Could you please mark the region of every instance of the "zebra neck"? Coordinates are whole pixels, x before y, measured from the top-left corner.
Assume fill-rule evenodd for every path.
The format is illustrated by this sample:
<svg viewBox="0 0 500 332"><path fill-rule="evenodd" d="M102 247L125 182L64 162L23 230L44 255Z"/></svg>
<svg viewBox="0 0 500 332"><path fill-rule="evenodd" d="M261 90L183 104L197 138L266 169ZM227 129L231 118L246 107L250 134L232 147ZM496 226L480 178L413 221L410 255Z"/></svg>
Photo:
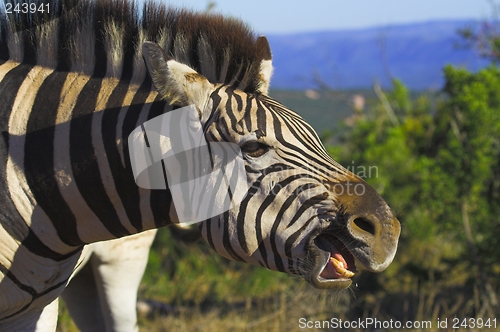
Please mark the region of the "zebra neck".
<svg viewBox="0 0 500 332"><path fill-rule="evenodd" d="M150 82L146 81L141 85L132 85L114 78L95 78L72 72L60 72L45 68L7 62L0 66L0 74L5 82L17 81L17 93L2 95L1 115L8 116L8 153L5 157L6 168L5 175L16 211L35 232L37 236L45 239L52 249L62 253L84 244L118 237L161 226L169 223L170 200L168 192L158 193L136 187L130 165L127 143L128 134L137 126L148 119L164 112L167 105L163 102L156 100L157 94L152 91Z"/></svg>

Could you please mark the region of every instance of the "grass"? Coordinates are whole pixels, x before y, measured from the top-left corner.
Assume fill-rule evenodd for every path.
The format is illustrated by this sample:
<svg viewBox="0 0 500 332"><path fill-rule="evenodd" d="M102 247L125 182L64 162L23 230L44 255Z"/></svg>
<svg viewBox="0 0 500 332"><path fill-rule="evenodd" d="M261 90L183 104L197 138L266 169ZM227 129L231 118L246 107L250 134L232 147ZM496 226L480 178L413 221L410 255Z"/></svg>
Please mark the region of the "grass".
<svg viewBox="0 0 500 332"><path fill-rule="evenodd" d="M330 319L329 316L339 317L342 306L337 306L339 295L335 295L336 301L332 301L327 292L319 296L304 291L297 293L293 287L289 290L265 299L249 300L244 305L227 303L221 306L204 308L200 306L182 310L178 314L164 317L157 316L152 319L141 319L141 324L146 331L234 331L260 331L264 332L285 331L294 331L299 330L299 319L307 316L319 319ZM303 286L296 285L299 289Z"/></svg>

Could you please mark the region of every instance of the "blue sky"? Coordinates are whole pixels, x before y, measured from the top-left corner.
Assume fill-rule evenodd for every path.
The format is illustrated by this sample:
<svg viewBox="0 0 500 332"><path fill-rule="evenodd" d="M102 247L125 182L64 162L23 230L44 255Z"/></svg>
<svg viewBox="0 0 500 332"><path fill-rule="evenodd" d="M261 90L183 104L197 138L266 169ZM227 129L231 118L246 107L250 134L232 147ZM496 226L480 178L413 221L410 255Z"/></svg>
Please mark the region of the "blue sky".
<svg viewBox="0 0 500 332"><path fill-rule="evenodd" d="M356 29L398 23L407 23L443 19L485 19L491 17L491 6L489 0L300 0L213 0L216 4L215 11L241 18L246 22L257 32L262 34L300 32L324 30ZM210 0L158 0L169 3L176 7L184 7L197 10L205 10Z"/></svg>

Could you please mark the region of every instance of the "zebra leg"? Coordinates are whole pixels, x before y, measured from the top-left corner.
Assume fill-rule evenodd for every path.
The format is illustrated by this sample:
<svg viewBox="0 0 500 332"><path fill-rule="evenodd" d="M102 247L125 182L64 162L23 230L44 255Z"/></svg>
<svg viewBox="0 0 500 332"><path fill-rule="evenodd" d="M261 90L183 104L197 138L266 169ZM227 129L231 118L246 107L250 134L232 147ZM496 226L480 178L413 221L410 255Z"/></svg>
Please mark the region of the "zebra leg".
<svg viewBox="0 0 500 332"><path fill-rule="evenodd" d="M136 306L137 300L137 292L148 261L149 251L151 245L156 234L156 230L151 230L145 232L115 240L101 242L94 244L93 252L93 256L90 262L93 270L101 305L102 313L106 327L106 331L138 331Z"/></svg>
<svg viewBox="0 0 500 332"><path fill-rule="evenodd" d="M28 312L26 315L18 317L16 319L6 322L2 322L0 325L0 331L30 332L52 332L56 331L58 314L58 297L56 299L39 311Z"/></svg>
<svg viewBox="0 0 500 332"><path fill-rule="evenodd" d="M91 331L105 331L105 325L103 316L100 307L99 297L92 267L92 258L90 258L89 262L83 266L73 278L62 294L62 297L65 302L69 312L75 323L82 332Z"/></svg>
<svg viewBox="0 0 500 332"><path fill-rule="evenodd" d="M41 314L36 323L35 331L40 332L45 332L43 331L51 332L55 331L57 326L58 310L58 298L57 298L44 308Z"/></svg>

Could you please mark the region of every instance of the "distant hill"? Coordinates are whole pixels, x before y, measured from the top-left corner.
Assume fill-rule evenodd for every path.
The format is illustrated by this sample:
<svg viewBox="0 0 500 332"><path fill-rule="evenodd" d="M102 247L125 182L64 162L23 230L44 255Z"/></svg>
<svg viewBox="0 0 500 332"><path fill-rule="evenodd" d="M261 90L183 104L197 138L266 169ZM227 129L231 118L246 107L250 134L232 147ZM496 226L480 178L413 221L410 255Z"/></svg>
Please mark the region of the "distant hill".
<svg viewBox="0 0 500 332"><path fill-rule="evenodd" d="M438 89L443 85L442 69L445 64L464 66L472 70L476 70L487 65L487 61L479 57L475 51L456 47L462 41L457 33L457 29L478 24L478 21L465 21L434 21L404 25L395 25L357 30L268 35L273 55L275 70L272 82L273 89L306 89L318 87L317 78L336 89L370 88L376 79L384 86L388 86L391 76L399 78L412 89Z"/></svg>

